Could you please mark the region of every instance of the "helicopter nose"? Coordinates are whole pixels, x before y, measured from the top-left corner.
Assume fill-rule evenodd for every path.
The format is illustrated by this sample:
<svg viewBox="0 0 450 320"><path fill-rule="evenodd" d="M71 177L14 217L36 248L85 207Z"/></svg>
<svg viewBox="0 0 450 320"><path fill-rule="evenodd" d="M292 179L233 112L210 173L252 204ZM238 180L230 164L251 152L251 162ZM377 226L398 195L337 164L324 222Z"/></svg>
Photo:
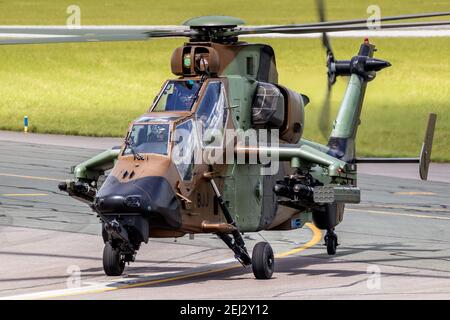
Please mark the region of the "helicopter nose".
<svg viewBox="0 0 450 320"><path fill-rule="evenodd" d="M108 213L124 213L133 212L140 211L138 212L146 211L150 212L152 209L151 205L147 204L147 199L143 198L141 194L135 194L133 195L108 195L100 197L97 196L94 201L94 205L98 212L105 214Z"/></svg>
<svg viewBox="0 0 450 320"><path fill-rule="evenodd" d="M119 181L116 177L109 175L96 195L93 205L94 209L99 213L107 215L110 214L114 215L121 214L140 214L145 217L152 218L160 217L166 222L168 226L177 228L181 226L181 217L179 203L171 186L165 178L159 177L149 176L130 181L124 182Z"/></svg>

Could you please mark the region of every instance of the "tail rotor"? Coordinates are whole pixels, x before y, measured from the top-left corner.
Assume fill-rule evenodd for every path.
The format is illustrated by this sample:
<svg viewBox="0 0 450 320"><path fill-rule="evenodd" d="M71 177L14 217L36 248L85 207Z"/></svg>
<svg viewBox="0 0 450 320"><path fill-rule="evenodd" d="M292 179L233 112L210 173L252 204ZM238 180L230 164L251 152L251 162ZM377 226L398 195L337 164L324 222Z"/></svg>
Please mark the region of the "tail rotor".
<svg viewBox="0 0 450 320"><path fill-rule="evenodd" d="M327 90L324 101L322 106L318 124L321 134L326 138L328 138L330 131L330 119L331 101L332 87L336 81L336 75L334 66L336 61L334 54L332 49L330 40L326 32L322 32L322 44L326 51L327 59ZM320 22L326 22L324 0L316 0Z"/></svg>

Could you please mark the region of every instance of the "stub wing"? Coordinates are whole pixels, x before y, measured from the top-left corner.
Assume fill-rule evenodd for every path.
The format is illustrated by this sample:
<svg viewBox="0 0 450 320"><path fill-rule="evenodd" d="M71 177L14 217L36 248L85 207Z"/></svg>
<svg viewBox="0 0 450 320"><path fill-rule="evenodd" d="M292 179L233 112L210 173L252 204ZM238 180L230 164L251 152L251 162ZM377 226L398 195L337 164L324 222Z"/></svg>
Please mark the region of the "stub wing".
<svg viewBox="0 0 450 320"><path fill-rule="evenodd" d="M70 196L76 199L89 204L93 202L94 198L99 187L99 180L100 176L104 175L107 170L112 169L120 152L120 147L115 147L105 151L85 161L70 169L74 175L74 179L69 180L59 183L58 188L62 191L67 192Z"/></svg>

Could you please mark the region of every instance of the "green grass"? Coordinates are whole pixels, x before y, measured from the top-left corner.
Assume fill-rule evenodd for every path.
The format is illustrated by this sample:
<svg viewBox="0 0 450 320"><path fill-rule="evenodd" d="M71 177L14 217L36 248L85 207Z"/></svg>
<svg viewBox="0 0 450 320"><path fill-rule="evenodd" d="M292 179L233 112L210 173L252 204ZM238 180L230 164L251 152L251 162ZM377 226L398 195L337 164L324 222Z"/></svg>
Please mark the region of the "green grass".
<svg viewBox="0 0 450 320"><path fill-rule="evenodd" d="M0 46L0 129L21 130L24 114L29 116L32 132L40 132L103 136L123 136L129 123L147 109L165 79L171 77L169 60L173 49L182 44L183 40L157 40L141 43L108 43L18 46ZM391 61L394 66L383 71L369 84L358 137L358 154L372 156L417 156L425 129L427 113L438 112L438 121L433 154L433 161L450 161L450 60L447 55L450 50L450 38L434 39L373 39L379 50L375 56ZM209 1L203 0L186 3L175 2L135 1L133 5L120 1L75 1L82 8L82 24L177 24L190 17L205 14L227 14L241 17L250 24L286 23L316 20L313 1L286 1L285 5L272 1ZM275 48L281 83L310 97L312 102L307 108L305 138L324 142L317 129L317 121L326 85L324 52L318 39L272 39L265 41ZM28 1L0 1L0 24L64 24L66 7L74 1L40 1L32 4ZM433 1L433 5L420 1L379 1L383 14L392 14L449 10L447 1ZM328 1L329 19L365 16L365 8L373 1L360 1L349 9L343 1ZM333 39L333 47L338 58L348 58L356 53L361 39ZM333 105L335 112L345 89L346 80L340 78L333 91Z"/></svg>

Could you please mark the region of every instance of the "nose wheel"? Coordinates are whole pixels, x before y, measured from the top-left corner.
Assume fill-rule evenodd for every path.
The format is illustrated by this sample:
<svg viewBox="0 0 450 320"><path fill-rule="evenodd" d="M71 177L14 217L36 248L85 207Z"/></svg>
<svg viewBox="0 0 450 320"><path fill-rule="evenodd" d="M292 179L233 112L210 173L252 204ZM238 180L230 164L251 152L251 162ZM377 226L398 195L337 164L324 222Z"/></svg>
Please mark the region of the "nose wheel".
<svg viewBox="0 0 450 320"><path fill-rule="evenodd" d="M111 276L119 276L123 273L125 266L125 260L122 253L121 254L120 248L114 248L108 241L105 245L103 253L103 267L106 275Z"/></svg>
<svg viewBox="0 0 450 320"><path fill-rule="evenodd" d="M274 256L273 251L269 243L265 242L259 242L254 246L252 254L252 267L254 275L256 279L269 279L272 277L274 270Z"/></svg>

